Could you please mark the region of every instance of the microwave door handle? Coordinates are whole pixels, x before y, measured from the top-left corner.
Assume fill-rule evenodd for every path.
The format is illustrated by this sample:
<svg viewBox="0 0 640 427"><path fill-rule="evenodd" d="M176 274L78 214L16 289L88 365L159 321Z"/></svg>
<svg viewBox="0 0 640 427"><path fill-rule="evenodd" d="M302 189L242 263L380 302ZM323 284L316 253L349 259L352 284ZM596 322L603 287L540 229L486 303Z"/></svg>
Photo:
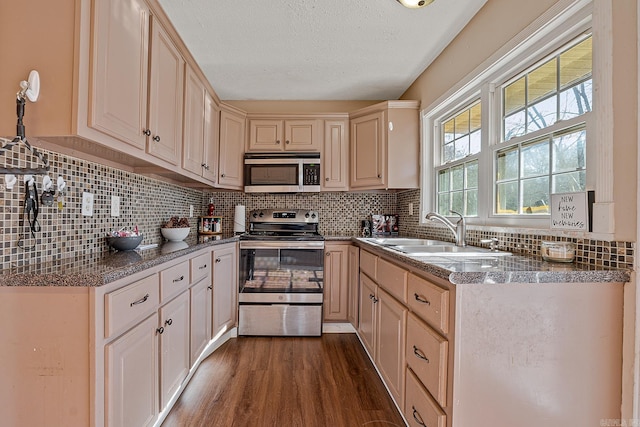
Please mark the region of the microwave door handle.
<svg viewBox="0 0 640 427"><path fill-rule="evenodd" d="M303 186L304 180L303 182L304 176L304 161L300 160L298 164L298 191L302 192L303 188Z"/></svg>

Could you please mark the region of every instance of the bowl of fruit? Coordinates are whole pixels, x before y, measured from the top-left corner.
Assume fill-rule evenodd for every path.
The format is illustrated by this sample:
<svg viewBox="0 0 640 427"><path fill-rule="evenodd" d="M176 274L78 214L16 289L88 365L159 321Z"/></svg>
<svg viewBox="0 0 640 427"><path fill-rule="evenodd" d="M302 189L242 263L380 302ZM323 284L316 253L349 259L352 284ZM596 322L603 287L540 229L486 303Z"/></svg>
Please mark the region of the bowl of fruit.
<svg viewBox="0 0 640 427"><path fill-rule="evenodd" d="M180 218L175 216L170 218L167 222L165 222L161 228L161 233L163 237L167 240L171 242L176 242L183 241L188 235L190 231L190 225L187 218Z"/></svg>
<svg viewBox="0 0 640 427"><path fill-rule="evenodd" d="M139 232L137 226L133 230L129 230L123 228L117 231L113 231L107 235L107 244L112 248L118 251L129 251L137 248L143 239L143 235Z"/></svg>

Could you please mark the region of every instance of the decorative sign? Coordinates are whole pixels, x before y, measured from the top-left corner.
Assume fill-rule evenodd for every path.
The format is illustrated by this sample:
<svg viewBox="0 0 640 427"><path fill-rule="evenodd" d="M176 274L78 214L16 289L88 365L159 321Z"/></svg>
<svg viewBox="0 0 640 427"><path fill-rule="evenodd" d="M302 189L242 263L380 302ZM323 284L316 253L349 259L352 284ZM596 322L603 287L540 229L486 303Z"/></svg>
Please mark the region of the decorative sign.
<svg viewBox="0 0 640 427"><path fill-rule="evenodd" d="M551 229L578 230L589 231L588 204L587 192L578 192L574 193L551 194Z"/></svg>

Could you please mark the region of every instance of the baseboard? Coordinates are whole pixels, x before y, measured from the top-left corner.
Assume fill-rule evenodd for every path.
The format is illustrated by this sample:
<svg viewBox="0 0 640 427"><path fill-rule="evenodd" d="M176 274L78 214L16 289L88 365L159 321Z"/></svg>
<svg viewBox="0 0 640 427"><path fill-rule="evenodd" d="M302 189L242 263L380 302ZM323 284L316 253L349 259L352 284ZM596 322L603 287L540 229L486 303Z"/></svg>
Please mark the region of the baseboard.
<svg viewBox="0 0 640 427"><path fill-rule="evenodd" d="M348 323L323 323L322 328L322 333L355 333L356 331L352 324Z"/></svg>

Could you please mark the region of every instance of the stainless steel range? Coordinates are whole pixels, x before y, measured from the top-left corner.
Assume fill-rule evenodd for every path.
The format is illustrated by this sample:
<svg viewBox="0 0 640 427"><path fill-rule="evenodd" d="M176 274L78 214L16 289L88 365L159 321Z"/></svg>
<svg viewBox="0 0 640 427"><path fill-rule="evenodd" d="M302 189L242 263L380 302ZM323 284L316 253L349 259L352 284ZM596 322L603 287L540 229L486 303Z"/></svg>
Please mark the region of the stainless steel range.
<svg viewBox="0 0 640 427"><path fill-rule="evenodd" d="M303 210L277 210L265 209L250 212L248 233L240 237L239 296L239 310L238 331L239 335L298 336L318 336L322 334L323 273L324 263L324 239L318 232L319 219L317 211Z"/></svg>

